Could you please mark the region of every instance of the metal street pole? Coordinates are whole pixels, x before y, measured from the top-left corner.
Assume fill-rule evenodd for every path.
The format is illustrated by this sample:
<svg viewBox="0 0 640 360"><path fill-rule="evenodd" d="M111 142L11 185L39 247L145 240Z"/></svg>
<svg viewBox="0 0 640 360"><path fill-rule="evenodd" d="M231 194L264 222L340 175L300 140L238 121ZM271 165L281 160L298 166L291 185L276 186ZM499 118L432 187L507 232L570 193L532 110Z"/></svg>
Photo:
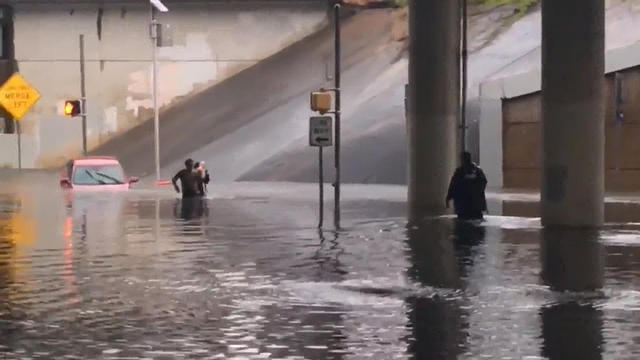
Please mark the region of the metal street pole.
<svg viewBox="0 0 640 360"><path fill-rule="evenodd" d="M22 158L21 139L21 129L20 122L18 121L16 121L17 138L18 152L18 169L22 169Z"/></svg>
<svg viewBox="0 0 640 360"><path fill-rule="evenodd" d="M152 89L154 120L154 140L155 164L156 180L160 181L160 163L159 130L159 113L157 101L157 95L158 91L157 82L158 75L157 66L158 29L158 25L156 17L156 11L164 12L168 12L169 10L162 2L161 0L149 0L151 7L151 16L150 33L152 41Z"/></svg>
<svg viewBox="0 0 640 360"><path fill-rule="evenodd" d="M615 127L616 131L615 142L614 141L616 147L615 152L615 170L618 171L620 170L620 160L621 138L621 133L623 129L624 118L623 107L623 77L620 72L616 72L614 76L614 92L615 114L614 112L615 122L616 126Z"/></svg>
<svg viewBox="0 0 640 360"><path fill-rule="evenodd" d="M323 227L324 217L324 183L323 160L323 148L321 145L318 150L319 156L319 223L318 227L321 228Z"/></svg>
<svg viewBox="0 0 640 360"><path fill-rule="evenodd" d="M157 84L157 47L158 37L156 13L156 9L153 5L151 8L151 28L152 50L152 91L154 119L154 143L155 165L156 180L160 181L160 167L159 134L159 114L157 102L157 91L158 93Z"/></svg>
<svg viewBox="0 0 640 360"><path fill-rule="evenodd" d="M467 74L468 60L468 44L467 29L468 25L467 12L467 0L462 0L462 29L461 33L462 39L462 64L461 105L461 152L466 151L466 142L467 120L466 116L467 98L467 88L468 78Z"/></svg>
<svg viewBox="0 0 640 360"><path fill-rule="evenodd" d="M340 137L341 127L341 57L341 50L340 15L341 6L339 0L334 4L335 48L335 75L334 79L335 83L335 180L334 189L335 197L334 220L334 224L337 230L340 228L340 186L341 182L340 175L340 148L341 141Z"/></svg>
<svg viewBox="0 0 640 360"><path fill-rule="evenodd" d="M84 34L79 34L80 59L81 93L81 106L82 126L83 148L83 155L87 156L87 119L86 98L85 75L85 62L84 39Z"/></svg>

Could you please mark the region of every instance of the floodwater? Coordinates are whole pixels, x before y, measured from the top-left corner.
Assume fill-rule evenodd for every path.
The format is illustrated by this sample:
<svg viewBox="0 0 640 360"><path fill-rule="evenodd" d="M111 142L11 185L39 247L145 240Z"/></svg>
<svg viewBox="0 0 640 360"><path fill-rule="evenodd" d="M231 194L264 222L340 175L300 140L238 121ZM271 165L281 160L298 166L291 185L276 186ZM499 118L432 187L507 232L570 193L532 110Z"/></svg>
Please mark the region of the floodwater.
<svg viewBox="0 0 640 360"><path fill-rule="evenodd" d="M550 232L540 228L537 218L490 216L482 223L459 223L448 217L428 219L416 226L407 226L402 201L393 197L398 189L363 186L345 187L343 231L317 231L315 187L307 185L268 186L247 184L211 187L209 200L184 204L168 190L136 190L126 194L62 195L51 179L4 184L0 202L0 359L543 359L636 359L640 357L640 270L640 225L609 225L601 231Z"/></svg>

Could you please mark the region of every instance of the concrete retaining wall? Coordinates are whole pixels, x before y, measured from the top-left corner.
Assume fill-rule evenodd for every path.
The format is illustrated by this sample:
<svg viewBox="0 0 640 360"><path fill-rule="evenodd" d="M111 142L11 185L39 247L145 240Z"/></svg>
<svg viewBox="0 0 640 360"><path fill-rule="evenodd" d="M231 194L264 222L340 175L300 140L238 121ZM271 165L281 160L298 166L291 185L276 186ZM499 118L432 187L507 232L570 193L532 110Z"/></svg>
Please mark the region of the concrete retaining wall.
<svg viewBox="0 0 640 360"><path fill-rule="evenodd" d="M64 99L80 98L80 84L78 35L85 34L87 103L89 146L93 147L151 117L152 113L150 92L151 58L151 44L148 25L149 17L148 7L143 3L74 3L70 1L52 4L40 3L19 3L14 7L15 53L20 73L43 95L37 105L23 120L23 133L34 138L35 166L55 165L65 158L79 153L81 146L81 118L71 119L60 115ZM250 66L323 27L326 20L326 10L322 1L269 2L171 3L171 12L159 15L160 22L172 26L173 45L159 49L159 104L165 106L217 83Z"/></svg>
<svg viewBox="0 0 640 360"><path fill-rule="evenodd" d="M19 168L19 163L18 138L17 134L0 134L0 168ZM36 140L33 136L23 134L20 139L21 157L22 168L33 168L35 165L37 152L38 148Z"/></svg>

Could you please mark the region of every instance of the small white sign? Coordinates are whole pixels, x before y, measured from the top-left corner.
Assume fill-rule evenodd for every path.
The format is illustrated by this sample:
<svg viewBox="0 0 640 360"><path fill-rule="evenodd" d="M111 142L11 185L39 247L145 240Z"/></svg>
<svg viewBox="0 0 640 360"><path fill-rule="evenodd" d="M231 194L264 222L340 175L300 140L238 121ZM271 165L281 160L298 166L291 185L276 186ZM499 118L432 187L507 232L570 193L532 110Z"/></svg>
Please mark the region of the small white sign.
<svg viewBox="0 0 640 360"><path fill-rule="evenodd" d="M330 116L316 116L310 118L309 137L309 142L310 146L315 147L328 147L333 145L333 118Z"/></svg>

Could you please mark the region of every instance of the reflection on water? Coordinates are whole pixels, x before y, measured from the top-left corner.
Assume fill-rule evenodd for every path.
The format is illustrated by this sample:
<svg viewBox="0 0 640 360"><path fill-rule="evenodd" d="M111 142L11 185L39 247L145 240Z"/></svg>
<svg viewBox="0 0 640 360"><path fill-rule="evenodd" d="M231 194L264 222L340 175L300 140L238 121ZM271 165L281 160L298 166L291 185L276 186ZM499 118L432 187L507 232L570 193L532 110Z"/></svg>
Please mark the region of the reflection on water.
<svg viewBox="0 0 640 360"><path fill-rule="evenodd" d="M634 335L639 328L633 320L640 307L640 294L631 285L640 282L639 230L630 225L608 228L603 232L541 230L536 220L490 216L483 223L460 222L448 217L427 219L407 227L399 204L380 201L345 201L344 230L319 232L315 227L315 202L290 198L233 196L184 202L165 192L137 191L128 194L78 195L66 199L58 193L19 191L0 199L0 359L106 358L115 359L235 358L240 359L419 359L540 358L563 359L638 358L640 350Z"/></svg>
<svg viewBox="0 0 640 360"><path fill-rule="evenodd" d="M601 289L604 281L604 247L599 241L599 232L595 230L555 229L543 229L542 234L541 252L542 272L542 279L553 289L559 291L589 291Z"/></svg>
<svg viewBox="0 0 640 360"><path fill-rule="evenodd" d="M199 198L188 198L186 199L182 199L178 202L176 200L175 212L174 214L176 218L187 221L192 220L196 220L209 217L208 207L208 203L206 200Z"/></svg>
<svg viewBox="0 0 640 360"><path fill-rule="evenodd" d="M592 304L586 304L572 301L545 307L541 310L543 328L542 335L544 340L543 355L550 359L602 359L602 354L604 343L602 332L603 324L603 313Z"/></svg>
<svg viewBox="0 0 640 360"><path fill-rule="evenodd" d="M544 229L542 233L541 256L543 281L555 291L587 292L600 290L604 284L604 263L605 257L604 248L599 240L600 234L596 230L556 229ZM543 355L551 359L577 358L582 359L601 359L604 345L603 330L603 312L592 302L579 299L559 299L557 303L544 306L540 311L543 325Z"/></svg>
<svg viewBox="0 0 640 360"><path fill-rule="evenodd" d="M408 231L410 265L408 273L411 278L422 286L456 291L463 288L463 280L468 269L473 264L472 248L482 241L484 229L467 222L455 222L453 226L447 222L430 219L411 226ZM409 344L408 351L414 359L455 359L465 352L467 343L468 313L465 308L463 297L445 293L432 296L413 295L407 298L409 326L414 334Z"/></svg>

